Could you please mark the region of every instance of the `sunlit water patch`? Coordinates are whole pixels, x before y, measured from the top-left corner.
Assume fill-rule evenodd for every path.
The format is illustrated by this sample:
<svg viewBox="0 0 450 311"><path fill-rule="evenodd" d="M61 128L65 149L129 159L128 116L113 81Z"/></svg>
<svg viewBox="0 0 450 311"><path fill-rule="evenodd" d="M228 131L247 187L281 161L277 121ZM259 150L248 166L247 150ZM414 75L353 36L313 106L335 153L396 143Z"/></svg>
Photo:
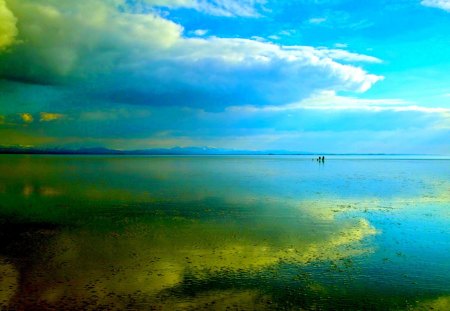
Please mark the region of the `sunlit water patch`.
<svg viewBox="0 0 450 311"><path fill-rule="evenodd" d="M0 303L3 309L115 309L150 310L239 309L326 310L355 309L386 310L447 310L450 306L450 161L443 159L361 159L353 158L329 159L323 164L304 157L219 157L5 156L0 156Z"/></svg>

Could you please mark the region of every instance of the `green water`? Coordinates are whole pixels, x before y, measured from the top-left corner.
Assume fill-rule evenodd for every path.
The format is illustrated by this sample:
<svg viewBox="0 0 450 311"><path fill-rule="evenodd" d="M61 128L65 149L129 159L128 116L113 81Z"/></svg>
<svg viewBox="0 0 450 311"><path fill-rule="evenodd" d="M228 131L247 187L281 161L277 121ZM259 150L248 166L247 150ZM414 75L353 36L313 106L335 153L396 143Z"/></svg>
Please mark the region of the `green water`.
<svg viewBox="0 0 450 311"><path fill-rule="evenodd" d="M328 159L322 164L305 157L287 156L108 157L102 156L0 156L0 307L9 310L47 309L62 310L266 310L450 310L450 160L438 159L347 157Z"/></svg>

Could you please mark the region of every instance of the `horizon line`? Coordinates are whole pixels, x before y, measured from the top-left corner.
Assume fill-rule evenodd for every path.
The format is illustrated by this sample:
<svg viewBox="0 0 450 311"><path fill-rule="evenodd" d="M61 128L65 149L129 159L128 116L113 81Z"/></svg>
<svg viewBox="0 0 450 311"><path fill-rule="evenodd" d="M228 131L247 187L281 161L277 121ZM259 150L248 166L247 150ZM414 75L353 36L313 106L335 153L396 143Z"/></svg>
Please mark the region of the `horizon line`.
<svg viewBox="0 0 450 311"><path fill-rule="evenodd" d="M165 148L131 149L127 150L113 149L102 147L88 147L76 149L71 149L62 147L54 147L40 148L38 147L0 146L0 154L26 154L31 155L35 154L48 155L132 155L196 155L211 156L215 155L219 156L234 155L295 155L312 156L321 155L330 156L345 155L349 156L354 155L377 156L450 156L446 154L407 153L364 152L366 153L352 152L343 153L339 152L317 152L301 151L279 150L250 150L228 149L205 147L181 147L177 146L173 147ZM187 151L190 149L203 149L204 153L198 150Z"/></svg>

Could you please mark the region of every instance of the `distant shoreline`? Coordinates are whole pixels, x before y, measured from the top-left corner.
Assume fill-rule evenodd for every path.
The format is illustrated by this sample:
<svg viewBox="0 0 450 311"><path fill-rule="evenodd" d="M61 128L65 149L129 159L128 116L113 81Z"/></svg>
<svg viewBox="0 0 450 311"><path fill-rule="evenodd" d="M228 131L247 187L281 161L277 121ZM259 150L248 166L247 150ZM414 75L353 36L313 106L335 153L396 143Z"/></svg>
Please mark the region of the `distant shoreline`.
<svg viewBox="0 0 450 311"><path fill-rule="evenodd" d="M409 157L413 156L422 157L450 157L450 155L434 154L411 154L377 153L331 153L309 152L272 151L259 151L237 150L227 150L208 148L185 148L177 147L170 149L155 149L133 150L118 150L103 148L86 148L74 150L70 149L53 149L21 148L0 148L0 154L11 155L17 154L18 155L103 155L126 156L136 156L140 155L145 156L309 156L313 157L318 156L394 156L405 156Z"/></svg>

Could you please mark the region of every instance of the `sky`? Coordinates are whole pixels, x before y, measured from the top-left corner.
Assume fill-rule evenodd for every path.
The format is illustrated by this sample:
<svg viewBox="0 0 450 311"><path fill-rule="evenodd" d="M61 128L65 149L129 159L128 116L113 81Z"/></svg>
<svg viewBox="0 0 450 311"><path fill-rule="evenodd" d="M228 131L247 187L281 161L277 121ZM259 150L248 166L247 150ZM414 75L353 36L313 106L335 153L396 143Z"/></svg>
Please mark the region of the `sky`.
<svg viewBox="0 0 450 311"><path fill-rule="evenodd" d="M245 150L280 150L345 153L405 153L450 154L450 0L290 0L284 1L256 0L0 0L0 146L13 146L77 148L100 146L117 149L136 149L198 146Z"/></svg>

